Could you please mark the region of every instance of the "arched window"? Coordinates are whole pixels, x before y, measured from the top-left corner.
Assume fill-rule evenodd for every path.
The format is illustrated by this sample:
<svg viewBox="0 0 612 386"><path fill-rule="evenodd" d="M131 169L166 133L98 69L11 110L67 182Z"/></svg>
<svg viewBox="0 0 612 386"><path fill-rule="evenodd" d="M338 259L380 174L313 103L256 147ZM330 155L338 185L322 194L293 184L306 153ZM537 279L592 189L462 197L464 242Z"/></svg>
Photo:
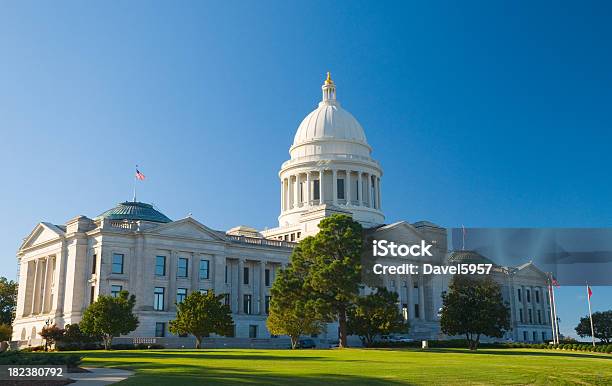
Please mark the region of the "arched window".
<svg viewBox="0 0 612 386"><path fill-rule="evenodd" d="M36 333L36 327L32 327L31 334L30 340L31 339L35 339L37 338Z"/></svg>
<svg viewBox="0 0 612 386"><path fill-rule="evenodd" d="M22 328L21 335L21 340L26 340L26 329L24 328Z"/></svg>

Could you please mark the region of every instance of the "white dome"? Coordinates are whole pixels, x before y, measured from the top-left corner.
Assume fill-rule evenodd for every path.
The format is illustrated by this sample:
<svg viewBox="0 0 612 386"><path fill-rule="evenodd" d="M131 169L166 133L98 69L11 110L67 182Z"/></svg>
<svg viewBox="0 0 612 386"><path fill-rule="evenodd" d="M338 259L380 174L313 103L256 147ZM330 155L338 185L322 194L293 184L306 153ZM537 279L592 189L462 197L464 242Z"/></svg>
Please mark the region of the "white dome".
<svg viewBox="0 0 612 386"><path fill-rule="evenodd" d="M335 101L324 101L319 104L319 107L306 116L299 126L295 135L293 145L294 146L317 140L342 140L367 144L366 136L362 127L352 114L340 107L339 103Z"/></svg>

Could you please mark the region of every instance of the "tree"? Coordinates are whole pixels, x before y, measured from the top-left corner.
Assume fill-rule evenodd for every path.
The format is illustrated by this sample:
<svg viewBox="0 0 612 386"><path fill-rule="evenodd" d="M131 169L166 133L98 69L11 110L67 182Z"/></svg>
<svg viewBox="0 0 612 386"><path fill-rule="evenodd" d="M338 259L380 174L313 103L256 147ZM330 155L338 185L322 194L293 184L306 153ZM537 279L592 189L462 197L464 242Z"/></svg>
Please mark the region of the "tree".
<svg viewBox="0 0 612 386"><path fill-rule="evenodd" d="M52 325L43 327L39 334L45 341L45 351L47 351L50 346L54 345L57 341L61 340L64 335L65 331L64 329L60 328L54 324Z"/></svg>
<svg viewBox="0 0 612 386"><path fill-rule="evenodd" d="M329 321L337 320L339 325L339 348L347 347L347 311L358 295L361 276L361 266L360 261L363 248L362 231L361 225L348 216L336 214L322 220L319 224L319 231L314 237L308 250L304 250L302 257L308 261L308 271L305 283L316 299L314 303L318 314Z"/></svg>
<svg viewBox="0 0 612 386"><path fill-rule="evenodd" d="M17 283L4 277L0 277L0 324L6 324L11 325L15 315L16 302L17 294Z"/></svg>
<svg viewBox="0 0 612 386"><path fill-rule="evenodd" d="M0 324L0 342L6 341L10 341L12 336L12 326L7 324Z"/></svg>
<svg viewBox="0 0 612 386"><path fill-rule="evenodd" d="M608 310L608 311L592 313L593 323L594 337L600 340L604 343L609 344L612 342L612 310ZM574 328L577 334L582 337L591 336L591 325L589 317L587 316L580 319L580 323Z"/></svg>
<svg viewBox="0 0 612 386"><path fill-rule="evenodd" d="M134 295L129 295L128 291L122 290L117 297L109 296L99 296L85 311L82 319L80 323L80 329L85 333L91 335L101 335L106 350L111 348L113 337L132 332L137 328L139 321L137 317L133 314L133 310L136 300Z"/></svg>
<svg viewBox="0 0 612 386"><path fill-rule="evenodd" d="M224 295L215 295L214 291L210 291L206 294L196 291L188 295L183 302L177 304L177 315L175 320L170 321L169 326L169 331L176 335L186 334L190 334L194 336L196 340L196 348L200 348L202 338L208 336L212 333L225 336L231 336L234 326L230 307L223 303Z"/></svg>
<svg viewBox="0 0 612 386"><path fill-rule="evenodd" d="M370 346L374 342L374 338L378 335L385 335L396 332L407 332L408 328L408 324L398 310L398 293L389 291L383 287L378 287L376 292L363 297L359 297L354 305L351 306L348 311L348 333L358 335L366 346Z"/></svg>
<svg viewBox="0 0 612 386"><path fill-rule="evenodd" d="M476 350L478 346L481 335L501 338L506 330L510 330L510 310L503 300L499 285L489 278L478 278L465 275L455 275L451 282L447 293L443 294L443 303L440 323L442 332L449 335L465 335L470 350Z"/></svg>
<svg viewBox="0 0 612 386"><path fill-rule="evenodd" d="M297 347L300 335L305 334L315 334L320 332L323 327L322 321L316 310L314 300L309 297L309 292L304 284L306 271L304 266L300 266L300 262L305 263L305 260L298 257L304 249L308 249L314 238L310 237L301 241L293 250L291 260L295 260L296 264L280 271L270 290L271 295L270 310L266 323L270 333L277 335L288 335L291 340L292 350Z"/></svg>

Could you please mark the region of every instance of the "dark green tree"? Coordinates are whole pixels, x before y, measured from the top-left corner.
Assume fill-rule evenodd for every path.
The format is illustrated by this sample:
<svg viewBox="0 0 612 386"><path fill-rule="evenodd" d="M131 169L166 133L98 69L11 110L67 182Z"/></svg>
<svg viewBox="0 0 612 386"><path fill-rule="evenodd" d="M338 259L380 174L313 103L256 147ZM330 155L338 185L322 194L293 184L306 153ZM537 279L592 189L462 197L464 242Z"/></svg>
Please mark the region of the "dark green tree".
<svg viewBox="0 0 612 386"><path fill-rule="evenodd" d="M308 271L305 284L313 297L317 313L323 320L330 321L337 320L339 325L339 344L340 348L347 347L347 313L349 306L357 299L361 277L361 266L360 262L363 246L361 225L348 216L336 214L322 220L319 224L319 231L314 237L308 248L304 250L301 257L307 262Z"/></svg>
<svg viewBox="0 0 612 386"><path fill-rule="evenodd" d="M12 326L7 324L0 324L0 342L6 341L10 341L12 337Z"/></svg>
<svg viewBox="0 0 612 386"><path fill-rule="evenodd" d="M0 324L4 324L11 325L15 315L15 311L17 294L17 283L4 277L0 277Z"/></svg>
<svg viewBox="0 0 612 386"><path fill-rule="evenodd" d="M358 335L365 346L371 346L376 336L394 333L407 332L409 326L402 316L398 309L398 293L389 291L383 287L378 287L375 293L358 298L354 305L350 306L348 312L348 333L352 335Z"/></svg>
<svg viewBox="0 0 612 386"><path fill-rule="evenodd" d="M320 332L324 326L320 316L316 311L315 300L311 298L308 289L304 284L308 270L307 266L308 260L303 259L303 250L309 250L313 241L313 237L308 237L300 242L294 249L290 259L294 263L284 270L280 271L270 290L271 296L270 311L266 323L270 333L277 335L288 335L291 339L292 349L296 348L300 335L305 334L315 334Z"/></svg>
<svg viewBox="0 0 612 386"><path fill-rule="evenodd" d="M52 325L43 327L39 334L45 341L45 351L47 351L52 345L61 340L64 335L65 330L61 328L54 324Z"/></svg>
<svg viewBox="0 0 612 386"><path fill-rule="evenodd" d="M134 295L129 295L128 291L122 290L117 297L101 295L85 310L83 317L80 323L80 330L86 334L93 335L101 335L103 340L104 345L107 350L111 348L113 337L119 336L123 334L127 334L135 330L139 323L138 318L133 314L133 310L136 300Z"/></svg>
<svg viewBox="0 0 612 386"><path fill-rule="evenodd" d="M466 275L454 275L448 290L443 296L443 304L440 323L442 332L449 335L465 335L470 350L476 350L481 336L487 336L501 338L506 330L510 330L510 309L503 300L500 286L490 278L471 277Z"/></svg>
<svg viewBox="0 0 612 386"><path fill-rule="evenodd" d="M612 340L612 310L601 312L596 312L592 313L593 323L594 337L602 341L603 343L610 344ZM577 334L582 337L591 336L591 324L588 315L580 319L580 323L574 328Z"/></svg>
<svg viewBox="0 0 612 386"><path fill-rule="evenodd" d="M213 291L210 291L206 294L196 291L188 295L183 302L177 304L177 315L175 320L170 321L169 326L170 332L177 335L190 334L194 336L196 340L196 348L200 349L202 338L208 336L212 333L225 336L231 336L233 331L234 326L230 307L223 303L224 295L215 295Z"/></svg>

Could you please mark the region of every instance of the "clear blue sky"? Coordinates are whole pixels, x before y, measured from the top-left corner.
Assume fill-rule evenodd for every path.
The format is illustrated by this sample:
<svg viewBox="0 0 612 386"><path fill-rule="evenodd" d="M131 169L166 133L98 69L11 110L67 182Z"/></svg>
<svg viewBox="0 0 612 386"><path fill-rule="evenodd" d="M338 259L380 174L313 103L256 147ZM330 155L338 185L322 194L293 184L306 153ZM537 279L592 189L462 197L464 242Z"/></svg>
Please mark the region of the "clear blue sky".
<svg viewBox="0 0 612 386"><path fill-rule="evenodd" d="M181 2L179 6L158 2L62 2L50 4L29 1L4 3L0 15L0 211L5 217L0 234L0 275L16 276L15 250L39 220L62 223L78 214L94 216L131 196L134 163L139 163L148 178L140 187L139 199L153 203L174 220L192 212L194 217L212 228L227 229L236 225L275 226L279 208L277 171L287 156L298 123L318 103L324 72L331 71L338 87L338 100L360 120L383 167L383 205L388 221L428 219L444 226L612 227L610 166L612 162L612 24L608 23L612 5L605 2L384 2ZM566 333L586 311L583 289L561 288L559 309ZM593 309L612 309L612 289L594 288Z"/></svg>

